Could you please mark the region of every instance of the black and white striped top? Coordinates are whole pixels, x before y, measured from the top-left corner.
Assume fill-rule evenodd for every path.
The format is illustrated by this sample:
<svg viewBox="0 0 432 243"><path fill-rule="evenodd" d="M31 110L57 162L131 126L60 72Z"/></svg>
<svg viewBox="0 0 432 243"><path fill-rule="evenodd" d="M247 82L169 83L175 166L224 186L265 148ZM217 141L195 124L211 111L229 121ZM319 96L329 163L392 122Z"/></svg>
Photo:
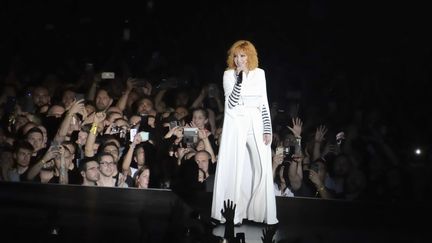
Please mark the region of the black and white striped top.
<svg viewBox="0 0 432 243"><path fill-rule="evenodd" d="M237 82L236 82L232 91L228 98L228 108L231 109L235 107L239 104L240 95L242 84L243 83ZM270 134L272 133L272 129L269 111L267 109L265 105L263 103L261 111L262 110L263 129L263 133L266 134Z"/></svg>

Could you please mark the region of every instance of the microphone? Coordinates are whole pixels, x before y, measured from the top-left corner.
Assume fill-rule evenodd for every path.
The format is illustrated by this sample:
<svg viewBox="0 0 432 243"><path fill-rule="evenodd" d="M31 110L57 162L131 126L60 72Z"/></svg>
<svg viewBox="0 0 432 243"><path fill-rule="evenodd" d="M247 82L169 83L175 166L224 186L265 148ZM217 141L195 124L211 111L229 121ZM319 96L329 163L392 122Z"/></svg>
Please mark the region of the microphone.
<svg viewBox="0 0 432 243"><path fill-rule="evenodd" d="M237 78L237 83L241 84L242 82L243 74L242 76L243 71L242 70L238 73Z"/></svg>

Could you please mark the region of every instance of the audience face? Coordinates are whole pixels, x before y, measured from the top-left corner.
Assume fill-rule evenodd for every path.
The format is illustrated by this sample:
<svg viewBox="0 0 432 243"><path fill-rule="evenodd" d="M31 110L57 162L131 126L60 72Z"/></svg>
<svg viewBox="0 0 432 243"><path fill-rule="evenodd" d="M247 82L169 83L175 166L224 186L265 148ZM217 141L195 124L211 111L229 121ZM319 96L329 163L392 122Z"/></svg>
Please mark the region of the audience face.
<svg viewBox="0 0 432 243"><path fill-rule="evenodd" d="M96 108L98 111L102 111L106 109L111 105L112 99L109 95L107 91L105 90L100 90L97 94L96 99L95 97Z"/></svg>
<svg viewBox="0 0 432 243"><path fill-rule="evenodd" d="M192 122L200 129L204 129L206 124L208 121L207 117L205 115L202 110L198 110L193 112Z"/></svg>
<svg viewBox="0 0 432 243"><path fill-rule="evenodd" d="M33 147L35 152L39 151L40 149L44 148L44 141L43 134L38 132L33 132L29 134L28 134L26 139Z"/></svg>
<svg viewBox="0 0 432 243"><path fill-rule="evenodd" d="M32 154L32 151L26 149L20 148L15 154L14 152L14 157L16 160L16 164L20 167L28 167L29 165Z"/></svg>
<svg viewBox="0 0 432 243"><path fill-rule="evenodd" d="M101 157L100 166L100 172L103 176L108 177L113 176L115 171L114 168L115 168L117 164L114 161L113 157L108 155L105 155Z"/></svg>
<svg viewBox="0 0 432 243"><path fill-rule="evenodd" d="M198 165L198 167L204 171L204 172L208 173L209 161L209 154L208 156L207 152L197 152L195 156L195 160Z"/></svg>
<svg viewBox="0 0 432 243"><path fill-rule="evenodd" d="M145 152L144 148L140 147L136 149L134 158L136 163L140 166L144 165L145 163Z"/></svg>
<svg viewBox="0 0 432 243"><path fill-rule="evenodd" d="M117 162L119 158L119 151L117 147L113 145L109 145L104 148L103 152L111 154L114 158L114 161Z"/></svg>
<svg viewBox="0 0 432 243"><path fill-rule="evenodd" d="M137 180L137 187L140 188L147 189L149 184L150 175L150 171L149 169L145 169L139 176L138 174Z"/></svg>
<svg viewBox="0 0 432 243"><path fill-rule="evenodd" d="M150 114L150 113L153 109L153 103L150 99L146 98L145 98L141 100L140 101L138 105L137 112L139 114Z"/></svg>
<svg viewBox="0 0 432 243"><path fill-rule="evenodd" d="M180 121L181 120L185 118L189 113L187 109L184 107L177 107L175 110L175 111L174 115L176 119Z"/></svg>
<svg viewBox="0 0 432 243"><path fill-rule="evenodd" d="M36 106L40 108L41 107L49 104L50 102L51 97L50 97L48 89L47 89L44 87L36 87L32 94L33 101Z"/></svg>
<svg viewBox="0 0 432 243"><path fill-rule="evenodd" d="M65 107L70 107L73 102L75 101L76 93L74 91L70 90L66 90L63 94L62 99L62 103L64 106Z"/></svg>
<svg viewBox="0 0 432 243"><path fill-rule="evenodd" d="M85 145L88 135L88 133L83 131L81 131L78 133L78 137L76 143L79 145Z"/></svg>
<svg viewBox="0 0 432 243"><path fill-rule="evenodd" d="M95 161L89 161L88 163L87 161L85 171L82 171L81 174L83 177L85 181L90 182L96 183L100 178L100 170L99 172L100 167L98 163Z"/></svg>

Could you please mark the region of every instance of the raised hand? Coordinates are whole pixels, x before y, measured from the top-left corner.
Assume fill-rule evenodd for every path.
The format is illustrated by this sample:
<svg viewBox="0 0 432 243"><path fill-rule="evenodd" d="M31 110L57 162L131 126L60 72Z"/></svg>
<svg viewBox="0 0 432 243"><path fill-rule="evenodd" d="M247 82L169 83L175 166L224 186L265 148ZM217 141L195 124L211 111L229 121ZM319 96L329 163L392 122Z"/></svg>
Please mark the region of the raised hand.
<svg viewBox="0 0 432 243"><path fill-rule="evenodd" d="M288 128L292 131L295 137L301 137L302 127L303 123L300 118L292 118L293 127L292 125L292 127L288 126L286 127Z"/></svg>
<svg viewBox="0 0 432 243"><path fill-rule="evenodd" d="M227 223L234 223L234 218L236 206L236 204L232 203L234 202L229 200L225 201L224 202L224 207L221 211L222 216L225 218Z"/></svg>
<svg viewBox="0 0 432 243"><path fill-rule="evenodd" d="M133 78L128 78L126 82L126 91L128 91L129 92L133 90L133 89L136 85L137 80Z"/></svg>
<svg viewBox="0 0 432 243"><path fill-rule="evenodd" d="M94 122L96 123L100 123L105 120L106 116L106 113L104 112L97 112L94 117Z"/></svg>
<svg viewBox="0 0 432 243"><path fill-rule="evenodd" d="M203 139L209 138L207 137L211 134L208 130L204 129L199 129L198 132L198 138L202 140Z"/></svg>
<svg viewBox="0 0 432 243"><path fill-rule="evenodd" d="M262 230L263 234L263 236L261 238L263 243L274 243L275 241L273 238L276 232L276 228L274 227L267 227Z"/></svg>
<svg viewBox="0 0 432 243"><path fill-rule="evenodd" d="M324 137L328 130L325 125L319 125L321 126L317 127L315 134L315 142L320 142L320 143L325 139Z"/></svg>

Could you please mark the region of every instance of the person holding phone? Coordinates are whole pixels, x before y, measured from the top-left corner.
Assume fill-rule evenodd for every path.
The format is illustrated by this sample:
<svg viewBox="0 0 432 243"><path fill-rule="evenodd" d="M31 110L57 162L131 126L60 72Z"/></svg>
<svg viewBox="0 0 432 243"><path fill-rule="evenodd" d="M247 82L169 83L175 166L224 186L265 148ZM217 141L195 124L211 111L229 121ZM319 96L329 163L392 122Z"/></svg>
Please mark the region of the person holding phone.
<svg viewBox="0 0 432 243"><path fill-rule="evenodd" d="M211 217L219 221L224 221L221 212L224 201L230 199L237 205L234 218L234 224L241 224L244 219L271 225L278 223L276 212L276 203L273 185L271 144L272 138L272 128L266 89L266 79L264 70L259 68L257 52L253 44L246 40L239 40L234 43L228 51L227 66L223 76L223 84L225 99L224 119L215 178Z"/></svg>

